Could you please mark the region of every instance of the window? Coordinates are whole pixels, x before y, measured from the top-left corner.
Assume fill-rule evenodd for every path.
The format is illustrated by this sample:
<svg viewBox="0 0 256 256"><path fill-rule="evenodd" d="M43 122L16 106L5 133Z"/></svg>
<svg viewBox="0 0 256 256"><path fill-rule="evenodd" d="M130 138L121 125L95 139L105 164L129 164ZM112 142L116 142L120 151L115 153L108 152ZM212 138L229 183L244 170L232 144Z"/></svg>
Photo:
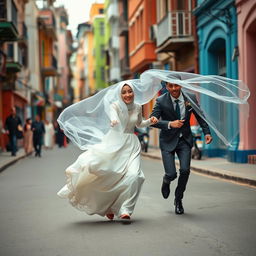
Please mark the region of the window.
<svg viewBox="0 0 256 256"><path fill-rule="evenodd" d="M103 36L104 36L105 32L104 29L105 31L104 22L100 22L99 26L100 28L100 35Z"/></svg>
<svg viewBox="0 0 256 256"><path fill-rule="evenodd" d="M218 68L218 75L223 76L225 77L226 75L226 60L225 51L224 49L220 51L219 51L217 56Z"/></svg>
<svg viewBox="0 0 256 256"><path fill-rule="evenodd" d="M104 14L104 9L102 8L99 9L99 14Z"/></svg>

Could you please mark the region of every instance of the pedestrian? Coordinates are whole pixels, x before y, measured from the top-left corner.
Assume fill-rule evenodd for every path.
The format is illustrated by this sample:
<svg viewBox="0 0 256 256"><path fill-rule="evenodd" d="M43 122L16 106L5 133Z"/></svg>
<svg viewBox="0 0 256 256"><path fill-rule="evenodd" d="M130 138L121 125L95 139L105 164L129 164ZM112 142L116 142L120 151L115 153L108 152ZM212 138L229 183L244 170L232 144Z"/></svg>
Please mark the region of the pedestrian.
<svg viewBox="0 0 256 256"><path fill-rule="evenodd" d="M60 197L69 199L69 202L75 207L91 215L96 214L106 217L111 220L116 216L122 219L129 219L132 214L144 180L144 175L141 169L140 162L140 155L141 147L137 137L134 133L135 126L140 127L145 127L154 124L158 121L153 115L150 119L142 120L142 114L141 105L137 104L135 100L134 89L131 81L127 82L120 82L117 86L108 87L106 91L102 92L83 101L79 105L75 104L64 111L61 115L58 120L65 132L75 143L79 142L78 134L84 133L84 137L80 137L80 142L83 140L92 145L88 146L87 151L81 154L75 162L66 169L67 183L58 193ZM97 105L99 98L104 93L101 103ZM88 111L87 114L82 111ZM96 128L101 126L99 130Z"/></svg>
<svg viewBox="0 0 256 256"><path fill-rule="evenodd" d="M189 100L184 94L180 85L172 83L167 83L166 86L167 92L156 99L156 102L151 115L161 119L154 127L161 129L160 136L160 146L165 173L162 183L161 191L164 198L167 199L170 193L170 183L176 179L177 175L175 163L175 154L177 155L180 165L178 183L175 192L175 199L174 201L176 214L183 214L184 210L182 201L183 197L189 177L190 171L191 153L191 149L193 145L193 139L190 127L190 117L192 112L202 128L205 138L206 145L207 144L211 143L212 139L211 133L208 124L200 117L191 104L190 99L199 107L195 94L189 94Z"/></svg>
<svg viewBox="0 0 256 256"><path fill-rule="evenodd" d="M45 132L45 128L43 123L39 115L36 115L35 120L32 124L33 138L33 143L35 151L35 156L41 157L41 151L43 136Z"/></svg>
<svg viewBox="0 0 256 256"><path fill-rule="evenodd" d="M53 124L47 120L45 122L45 128L44 141L44 145L46 149L51 149L53 148L54 136L55 131L54 130Z"/></svg>
<svg viewBox="0 0 256 256"><path fill-rule="evenodd" d="M11 110L11 113L7 118L5 122L5 128L7 133L9 137L9 141L11 149L11 154L12 156L16 156L17 148L17 139L22 138L22 123L20 118L16 113L16 109L14 106Z"/></svg>
<svg viewBox="0 0 256 256"><path fill-rule="evenodd" d="M60 127L57 121L56 120L55 126L55 130L56 142L59 148L63 147L64 145L64 133L62 129Z"/></svg>
<svg viewBox="0 0 256 256"><path fill-rule="evenodd" d="M32 122L31 118L27 118L26 121L26 122L24 126L24 149L26 154L30 154L33 150L33 137L32 126Z"/></svg>

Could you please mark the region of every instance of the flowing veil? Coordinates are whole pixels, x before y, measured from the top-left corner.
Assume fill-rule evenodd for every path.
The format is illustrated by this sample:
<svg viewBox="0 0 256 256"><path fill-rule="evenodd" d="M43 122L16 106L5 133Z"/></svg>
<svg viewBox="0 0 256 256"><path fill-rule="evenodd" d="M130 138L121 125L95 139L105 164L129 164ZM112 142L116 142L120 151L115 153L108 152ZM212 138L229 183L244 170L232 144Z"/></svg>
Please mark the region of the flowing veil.
<svg viewBox="0 0 256 256"><path fill-rule="evenodd" d="M101 142L104 136L112 129L110 125L110 109L112 104L118 100L120 104L120 89L125 84L132 85L135 96L134 102L141 105L145 104L155 97L162 88L162 81L178 84L182 86L182 91L189 100L194 109L210 126L225 145L230 146L233 140L237 135L239 128L235 122L233 132L227 130L227 121L232 122L233 118L241 111L243 112L242 118L247 119L249 112L249 107L247 100L250 94L247 86L241 81L214 75L203 76L198 74L151 69L141 74L140 79L128 80L117 83L106 88L94 95L68 107L61 113L57 121L68 138L82 150L87 150L90 146ZM197 95L202 108L199 108L189 95L191 92ZM121 103L120 105L124 120L128 112L127 107ZM121 125L116 127L121 133L125 127L125 122Z"/></svg>

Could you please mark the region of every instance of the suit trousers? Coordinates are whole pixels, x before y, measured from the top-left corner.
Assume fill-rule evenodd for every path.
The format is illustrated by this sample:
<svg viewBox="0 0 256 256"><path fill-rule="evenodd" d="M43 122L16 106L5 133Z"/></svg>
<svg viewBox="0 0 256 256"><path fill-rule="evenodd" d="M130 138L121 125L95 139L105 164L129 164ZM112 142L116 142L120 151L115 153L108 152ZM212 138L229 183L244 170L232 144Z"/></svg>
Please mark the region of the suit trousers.
<svg viewBox="0 0 256 256"><path fill-rule="evenodd" d="M169 183L177 178L177 173L175 163L175 152L177 155L179 160L180 166L180 173L177 186L175 192L175 196L176 200L181 200L183 197L184 192L186 188L186 184L187 184L190 172L191 152L191 148L187 142L185 141L183 137L180 137L177 144L176 149L170 152L169 151L161 150L162 155L162 159L165 171L164 180L164 182Z"/></svg>

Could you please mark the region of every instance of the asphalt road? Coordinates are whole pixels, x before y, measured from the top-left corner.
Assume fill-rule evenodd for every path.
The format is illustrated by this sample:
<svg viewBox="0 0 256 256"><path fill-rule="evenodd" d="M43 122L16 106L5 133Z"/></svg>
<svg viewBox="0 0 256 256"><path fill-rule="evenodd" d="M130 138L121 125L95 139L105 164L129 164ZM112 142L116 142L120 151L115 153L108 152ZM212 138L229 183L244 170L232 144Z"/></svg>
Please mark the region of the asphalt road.
<svg viewBox="0 0 256 256"><path fill-rule="evenodd" d="M185 215L179 216L174 214L173 197L175 183L172 184L171 189L172 196L166 200L162 199L160 192L161 181L163 172L161 161L143 158L142 165L146 179L132 218L131 224L125 224L118 220L110 221L99 216L89 216L71 207L67 201L57 197L56 193L65 184L64 169L75 160L79 153L72 145L65 149L55 149L51 151L44 151L42 158L29 157L21 160L0 173L0 200L1 204L0 213L0 256L53 256L124 256L128 255L137 256L153 256L157 255L186 256L212 256L236 256L240 255L249 256L256 256L256 189L192 173L189 182L184 201Z"/></svg>

